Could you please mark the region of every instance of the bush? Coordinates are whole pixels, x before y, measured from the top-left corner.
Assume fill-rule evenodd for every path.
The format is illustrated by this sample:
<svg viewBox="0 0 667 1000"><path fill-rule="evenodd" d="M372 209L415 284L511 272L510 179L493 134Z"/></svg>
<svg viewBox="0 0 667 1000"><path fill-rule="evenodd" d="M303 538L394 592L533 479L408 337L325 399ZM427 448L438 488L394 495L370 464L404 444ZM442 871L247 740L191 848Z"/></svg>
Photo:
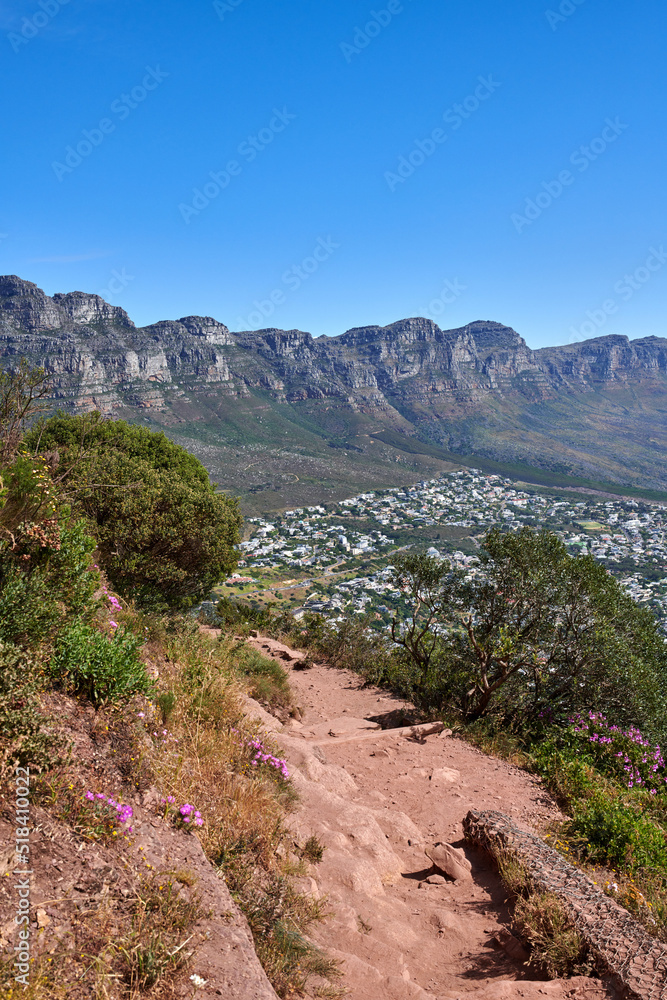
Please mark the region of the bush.
<svg viewBox="0 0 667 1000"><path fill-rule="evenodd" d="M153 685L146 673L144 664L138 659L139 639L120 629L110 638L93 628L81 622L77 622L59 636L50 665L50 673L56 680L68 682L76 693L84 695L97 707L108 702L117 702L134 694L151 694Z"/></svg>
<svg viewBox="0 0 667 1000"><path fill-rule="evenodd" d="M572 822L568 824L570 832L582 838L580 849L587 858L633 874L640 872L667 874L667 842L663 829L632 806L624 803L620 797L613 797L604 791L596 791L588 800L576 806Z"/></svg>
<svg viewBox="0 0 667 1000"><path fill-rule="evenodd" d="M185 610L207 596L220 579L235 568L241 518L236 500L217 492L200 461L162 435L121 421L104 421L99 413L79 417L59 415L30 431L25 445L56 457L58 477L76 509L88 517L98 542L99 560L117 591L147 607L167 606Z"/></svg>
<svg viewBox="0 0 667 1000"><path fill-rule="evenodd" d="M4 771L11 762L39 771L46 770L54 764L61 741L45 728L46 718L40 709L37 693L39 689L39 677L37 665L22 649L0 641L0 771Z"/></svg>
<svg viewBox="0 0 667 1000"><path fill-rule="evenodd" d="M667 772L660 745L648 741L637 727L632 726L625 730L618 726L610 725L605 716L600 713L590 712L573 720L570 729L578 745L577 750L591 759L599 771L631 789L646 788L651 795L664 795L667 791Z"/></svg>
<svg viewBox="0 0 667 1000"><path fill-rule="evenodd" d="M57 629L73 617L80 616L90 607L99 579L91 566L91 555L96 543L88 534L84 520L71 521L69 509L59 507L53 482L44 463L19 455L0 477L0 640L30 646L49 641Z"/></svg>
<svg viewBox="0 0 667 1000"><path fill-rule="evenodd" d="M263 655L249 647L243 647L238 652L236 658L236 668L239 674L249 681L249 693L251 697L261 702L267 703L272 707L282 706L287 707L291 704L292 696L287 674L277 661Z"/></svg>

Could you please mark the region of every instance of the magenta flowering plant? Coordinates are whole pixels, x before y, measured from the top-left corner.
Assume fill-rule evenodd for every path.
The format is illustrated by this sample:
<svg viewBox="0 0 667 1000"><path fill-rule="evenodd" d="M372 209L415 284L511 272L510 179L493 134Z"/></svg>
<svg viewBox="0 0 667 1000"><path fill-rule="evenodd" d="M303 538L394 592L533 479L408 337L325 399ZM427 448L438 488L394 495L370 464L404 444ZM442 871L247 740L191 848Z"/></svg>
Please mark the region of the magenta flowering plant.
<svg viewBox="0 0 667 1000"><path fill-rule="evenodd" d="M195 809L190 803L177 804L177 799L173 796L163 797L161 801L164 807L163 816L172 820L177 827L184 829L190 829L195 826L200 828L204 822L200 811Z"/></svg>
<svg viewBox="0 0 667 1000"><path fill-rule="evenodd" d="M248 738L239 733L237 729L232 727L231 731L237 737L241 745L245 762L250 764L250 771L258 771L263 768L272 777L278 776L282 780L288 780L290 776L286 761L270 752L258 737ZM242 770L247 773L247 768L243 765Z"/></svg>
<svg viewBox="0 0 667 1000"><path fill-rule="evenodd" d="M128 804L117 801L113 796L109 796L101 792L94 793L88 789L84 795L84 799L89 803L96 817L99 821L103 832L115 837L120 832L133 833L133 828L130 824L134 815L132 807Z"/></svg>
<svg viewBox="0 0 667 1000"><path fill-rule="evenodd" d="M105 586L102 589L110 605L116 611L122 611L122 606L117 597L109 592Z"/></svg>
<svg viewBox="0 0 667 1000"><path fill-rule="evenodd" d="M661 747L647 739L636 726L631 726L626 729L609 723L603 714L590 711L586 714L581 714L570 719L571 729L586 756L592 759L597 769L616 778L629 789L646 790L652 797L667 793L667 771Z"/></svg>
<svg viewBox="0 0 667 1000"><path fill-rule="evenodd" d="M268 751L259 739L253 739L248 741L252 756L252 766L258 769L261 765L265 765L286 780L290 778L286 760L277 757Z"/></svg>

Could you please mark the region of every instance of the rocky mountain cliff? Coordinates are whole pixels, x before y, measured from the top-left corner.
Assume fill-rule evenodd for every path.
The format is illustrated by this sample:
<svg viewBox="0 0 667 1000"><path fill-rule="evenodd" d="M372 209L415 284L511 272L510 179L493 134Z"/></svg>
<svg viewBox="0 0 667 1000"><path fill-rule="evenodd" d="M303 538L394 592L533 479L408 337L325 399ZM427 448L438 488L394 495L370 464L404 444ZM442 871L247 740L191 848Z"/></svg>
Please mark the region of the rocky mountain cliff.
<svg viewBox="0 0 667 1000"><path fill-rule="evenodd" d="M457 454L528 465L558 473L663 488L667 483L665 409L667 398L667 339L609 336L560 347L531 350L515 330L493 321L477 321L456 330L444 330L423 317L402 320L385 327L354 328L333 339L293 330L268 329L255 332L233 332L211 317L191 316L137 328L125 312L97 296L78 292L48 296L35 285L14 276L0 277L0 365L11 368L23 356L53 374L53 407L76 410L96 409L157 424L173 436L194 437L208 445L280 449L297 444L300 451L329 447L380 454L369 446L384 443L383 460L394 461L403 453L425 453L442 460Z"/></svg>

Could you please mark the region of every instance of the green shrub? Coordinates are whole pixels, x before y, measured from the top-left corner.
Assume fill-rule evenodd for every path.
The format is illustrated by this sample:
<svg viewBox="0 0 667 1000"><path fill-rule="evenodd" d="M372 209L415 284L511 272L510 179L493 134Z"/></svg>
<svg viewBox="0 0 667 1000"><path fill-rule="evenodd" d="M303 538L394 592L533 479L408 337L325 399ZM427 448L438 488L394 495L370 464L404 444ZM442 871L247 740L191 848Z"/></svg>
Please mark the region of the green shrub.
<svg viewBox="0 0 667 1000"><path fill-rule="evenodd" d="M218 492L210 482L207 471L195 457L160 434L119 421L107 421L99 413L80 416L57 415L27 434L25 446L58 455L57 476L76 510L88 517L98 544L99 560L117 591L147 607L158 608L167 606L185 610L207 596L215 585L235 567L241 519L237 501Z"/></svg>
<svg viewBox="0 0 667 1000"><path fill-rule="evenodd" d="M144 664L138 659L139 639L120 629L110 638L82 622L77 622L59 636L50 665L50 673L55 679L68 682L76 693L84 695L97 707L108 702L116 702L137 693L150 694L153 686L146 672Z"/></svg>
<svg viewBox="0 0 667 1000"><path fill-rule="evenodd" d="M581 849L587 858L630 873L647 872L667 874L667 843L664 830L630 805L624 803L619 796L615 797L604 791L597 791L585 802L578 804L569 827L571 832L581 838Z"/></svg>
<svg viewBox="0 0 667 1000"><path fill-rule="evenodd" d="M218 599L212 619L212 624L222 628L227 632L247 636L251 629L271 629L275 623L275 614L269 609L263 609L245 602L232 600L226 596Z"/></svg>
<svg viewBox="0 0 667 1000"><path fill-rule="evenodd" d="M39 676L37 664L22 649L0 641L0 770L4 771L10 763L17 763L22 766L28 766L38 771L49 769L53 765L62 742L45 728L46 718L40 709L38 698Z"/></svg>
<svg viewBox="0 0 667 1000"><path fill-rule="evenodd" d="M84 521L79 521L59 530L59 549L44 548L23 562L19 562L5 552L0 553L0 639L22 645L32 645L50 639L60 626L73 617L82 615L91 608L93 595L99 582L99 575L91 569L91 553L96 543L87 535Z"/></svg>

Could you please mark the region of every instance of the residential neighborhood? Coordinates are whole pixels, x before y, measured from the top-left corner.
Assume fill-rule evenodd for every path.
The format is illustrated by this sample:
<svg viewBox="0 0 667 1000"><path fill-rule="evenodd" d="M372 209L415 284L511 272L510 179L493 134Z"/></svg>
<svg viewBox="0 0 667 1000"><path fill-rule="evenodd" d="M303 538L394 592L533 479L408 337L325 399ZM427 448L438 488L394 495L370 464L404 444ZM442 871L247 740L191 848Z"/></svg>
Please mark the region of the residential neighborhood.
<svg viewBox="0 0 667 1000"><path fill-rule="evenodd" d="M391 584L392 553L414 546L474 573L484 535L496 523L514 531L524 526L548 528L562 538L573 555L588 552L607 566L639 604L650 606L667 629L667 513L663 504L572 492L571 499L560 492L515 483L499 476L465 469L406 488L363 493L335 504L299 508L271 518L249 518L251 537L240 544L239 573L228 581L228 588L241 593L270 592L300 615L307 609L330 615L373 612L378 620L388 622L401 607L402 595Z"/></svg>

